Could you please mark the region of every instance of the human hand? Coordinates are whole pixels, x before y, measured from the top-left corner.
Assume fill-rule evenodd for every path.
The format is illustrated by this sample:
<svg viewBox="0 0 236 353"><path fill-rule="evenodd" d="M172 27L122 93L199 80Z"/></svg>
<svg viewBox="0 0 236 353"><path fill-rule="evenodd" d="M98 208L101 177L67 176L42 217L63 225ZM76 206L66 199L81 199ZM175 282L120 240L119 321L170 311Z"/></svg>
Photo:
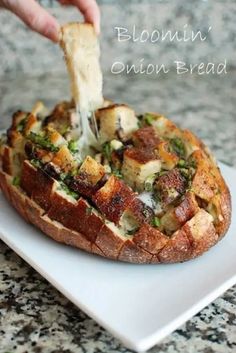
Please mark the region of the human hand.
<svg viewBox="0 0 236 353"><path fill-rule="evenodd" d="M0 7L7 9L12 12L17 16L27 25L33 30L50 39L55 42L58 42L59 38L59 32L60 26L56 19L51 15L42 7L34 0L0 0ZM95 0L57 0L63 5L72 5L78 8L84 16L85 21L93 24L98 35L100 31L100 13L99 8Z"/></svg>

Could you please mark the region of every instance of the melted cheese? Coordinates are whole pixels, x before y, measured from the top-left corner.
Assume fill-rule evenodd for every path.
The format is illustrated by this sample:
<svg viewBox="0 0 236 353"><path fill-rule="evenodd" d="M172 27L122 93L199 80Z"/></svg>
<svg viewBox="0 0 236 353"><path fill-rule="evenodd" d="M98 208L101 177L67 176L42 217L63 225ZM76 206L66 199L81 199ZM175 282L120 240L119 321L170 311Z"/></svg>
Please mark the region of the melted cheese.
<svg viewBox="0 0 236 353"><path fill-rule="evenodd" d="M137 198L141 200L144 203L151 208L152 208L155 214L158 214L162 212L161 204L158 202L154 200L153 195L151 192L147 192L145 191L141 193L140 193Z"/></svg>

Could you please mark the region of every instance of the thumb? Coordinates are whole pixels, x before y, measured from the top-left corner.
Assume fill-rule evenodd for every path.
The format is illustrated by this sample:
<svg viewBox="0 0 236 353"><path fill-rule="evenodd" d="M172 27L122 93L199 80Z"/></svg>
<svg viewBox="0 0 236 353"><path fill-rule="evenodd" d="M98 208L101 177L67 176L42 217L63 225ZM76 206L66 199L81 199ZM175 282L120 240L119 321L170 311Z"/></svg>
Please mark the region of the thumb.
<svg viewBox="0 0 236 353"><path fill-rule="evenodd" d="M59 25L56 19L52 16L34 0L19 0L11 1L13 0L8 0L6 7L21 19L27 25L33 30L37 32L55 42L59 41Z"/></svg>

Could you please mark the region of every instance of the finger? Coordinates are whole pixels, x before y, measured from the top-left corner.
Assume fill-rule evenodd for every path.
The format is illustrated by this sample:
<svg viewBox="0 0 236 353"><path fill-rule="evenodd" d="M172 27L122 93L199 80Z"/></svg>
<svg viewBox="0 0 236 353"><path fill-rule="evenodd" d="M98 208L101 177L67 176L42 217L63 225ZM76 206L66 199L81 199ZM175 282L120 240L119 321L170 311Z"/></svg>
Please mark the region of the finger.
<svg viewBox="0 0 236 353"><path fill-rule="evenodd" d="M56 43L59 39L59 25L56 19L52 16L34 0L8 0L8 9L15 13L21 19L33 30L50 39Z"/></svg>
<svg viewBox="0 0 236 353"><path fill-rule="evenodd" d="M84 16L85 20L86 21L93 24L96 32L98 35L100 32L100 11L97 2L94 0L85 0L87 1L81 0L73 0L72 3L81 11Z"/></svg>

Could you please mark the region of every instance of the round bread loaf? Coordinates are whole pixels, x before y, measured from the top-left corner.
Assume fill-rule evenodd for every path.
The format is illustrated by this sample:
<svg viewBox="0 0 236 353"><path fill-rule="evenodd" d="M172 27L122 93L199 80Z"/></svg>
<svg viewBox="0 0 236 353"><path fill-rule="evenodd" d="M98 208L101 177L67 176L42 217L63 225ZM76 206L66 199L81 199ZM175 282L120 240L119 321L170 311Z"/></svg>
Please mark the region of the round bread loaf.
<svg viewBox="0 0 236 353"><path fill-rule="evenodd" d="M134 263L172 263L186 261L201 255L220 240L226 232L230 224L231 214L231 204L229 190L212 155L203 143L189 130L182 130L161 114L148 113L138 117L128 105L116 104L106 101L103 108L96 110L95 115L99 136L99 148L90 147L90 155L81 156L78 146L77 127L75 123L75 108L72 102L61 102L49 114L41 102L29 113L20 111L14 114L12 124L1 142L0 186L4 195L25 220L33 224L55 240L107 258ZM90 125L93 130L93 122L91 118Z"/></svg>

